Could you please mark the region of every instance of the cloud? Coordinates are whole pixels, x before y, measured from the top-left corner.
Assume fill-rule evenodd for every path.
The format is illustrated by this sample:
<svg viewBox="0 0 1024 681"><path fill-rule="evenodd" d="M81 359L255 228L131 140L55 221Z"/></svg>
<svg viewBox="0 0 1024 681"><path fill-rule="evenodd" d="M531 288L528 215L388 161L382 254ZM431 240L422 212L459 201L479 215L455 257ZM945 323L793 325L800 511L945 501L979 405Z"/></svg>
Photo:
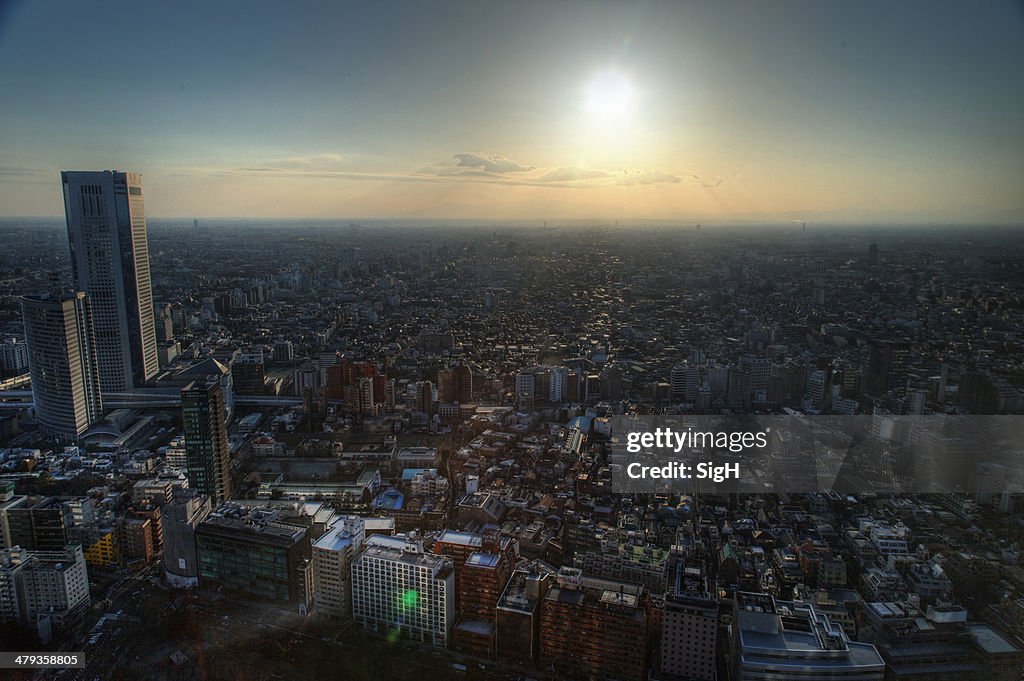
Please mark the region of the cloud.
<svg viewBox="0 0 1024 681"><path fill-rule="evenodd" d="M374 171L353 167L337 167L351 164L353 157L334 154L323 154L274 160L258 164L228 168L209 167L191 169L212 176L225 177L229 175L287 179L327 179L384 182L441 183L474 183L516 187L536 187L584 190L604 187L667 184L678 184L683 181L680 176L660 171L640 168L618 169L606 169L575 166L556 166L538 167L518 162L495 154L467 153L455 153L446 160L412 171ZM713 184L704 182L697 174L687 171L683 176L708 187L721 185L721 179L716 179Z"/></svg>
<svg viewBox="0 0 1024 681"><path fill-rule="evenodd" d="M0 166L0 176L9 177L24 177L36 175L45 172L40 168L36 168L20 166Z"/></svg>
<svg viewBox="0 0 1024 681"><path fill-rule="evenodd" d="M322 153L316 154L289 157L281 160L280 163L287 165L306 166L335 164L345 160L345 156L335 153Z"/></svg>
<svg viewBox="0 0 1024 681"><path fill-rule="evenodd" d="M470 153L458 153L454 155L458 167L479 169L487 172L500 174L514 172L524 172L534 170L533 166L526 166L506 158L493 154L485 156L480 154Z"/></svg>
<svg viewBox="0 0 1024 681"><path fill-rule="evenodd" d="M601 170L572 167L559 167L536 179L541 182L571 182L607 178L612 175L605 171Z"/></svg>
<svg viewBox="0 0 1024 681"><path fill-rule="evenodd" d="M720 186L724 181L721 177L717 176L711 180L706 180L695 173L691 173L691 176L697 186L710 189Z"/></svg>
<svg viewBox="0 0 1024 681"><path fill-rule="evenodd" d="M649 185L665 183L677 183L681 182L681 178L671 174L659 171L652 171L642 172L630 171L616 183L622 186L643 185Z"/></svg>

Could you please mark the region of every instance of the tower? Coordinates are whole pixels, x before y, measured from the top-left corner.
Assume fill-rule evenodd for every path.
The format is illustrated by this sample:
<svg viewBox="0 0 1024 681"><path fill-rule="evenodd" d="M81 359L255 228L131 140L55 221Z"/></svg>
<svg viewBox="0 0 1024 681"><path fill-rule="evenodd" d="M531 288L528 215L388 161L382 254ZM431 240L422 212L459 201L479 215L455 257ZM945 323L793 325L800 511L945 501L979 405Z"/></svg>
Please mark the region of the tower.
<svg viewBox="0 0 1024 681"><path fill-rule="evenodd" d="M218 375L212 375L203 380L193 381L182 389L182 408L188 478L190 486L209 496L214 507L231 497L231 485L229 466L229 448L224 415L225 407Z"/></svg>
<svg viewBox="0 0 1024 681"><path fill-rule="evenodd" d="M90 299L82 292L71 294L46 294L39 296L26 296L20 299L27 343L35 414L41 431L74 441L103 416Z"/></svg>
<svg viewBox="0 0 1024 681"><path fill-rule="evenodd" d="M465 364L459 364L452 369L452 378L455 401L464 404L471 403L473 399L473 377L471 368Z"/></svg>
<svg viewBox="0 0 1024 681"><path fill-rule="evenodd" d="M140 174L114 171L65 171L61 173L71 260L76 288L86 293L91 300L101 392L122 392L144 384L156 375L159 369L152 300L148 245Z"/></svg>

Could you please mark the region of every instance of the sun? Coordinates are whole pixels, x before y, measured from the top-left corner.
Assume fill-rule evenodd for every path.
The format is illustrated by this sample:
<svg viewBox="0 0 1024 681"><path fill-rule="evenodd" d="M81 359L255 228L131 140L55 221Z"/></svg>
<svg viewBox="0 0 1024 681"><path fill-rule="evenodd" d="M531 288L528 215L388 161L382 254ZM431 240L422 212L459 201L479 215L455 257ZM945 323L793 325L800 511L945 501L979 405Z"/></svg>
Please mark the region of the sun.
<svg viewBox="0 0 1024 681"><path fill-rule="evenodd" d="M628 77L619 71L609 70L598 73L588 84L585 91L585 108L588 113L598 119L611 121L620 119L629 113L632 107L634 92L633 86Z"/></svg>

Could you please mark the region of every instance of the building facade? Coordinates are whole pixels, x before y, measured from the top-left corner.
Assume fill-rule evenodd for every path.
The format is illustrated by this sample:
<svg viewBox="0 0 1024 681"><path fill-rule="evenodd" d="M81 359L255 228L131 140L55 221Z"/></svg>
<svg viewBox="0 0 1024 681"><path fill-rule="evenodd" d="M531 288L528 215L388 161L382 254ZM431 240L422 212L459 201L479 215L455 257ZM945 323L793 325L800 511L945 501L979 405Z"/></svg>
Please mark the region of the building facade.
<svg viewBox="0 0 1024 681"><path fill-rule="evenodd" d="M87 294L92 301L101 392L121 392L143 385L154 377L159 370L152 298L149 254L140 174L114 171L65 171L61 173L72 268L77 288Z"/></svg>
<svg viewBox="0 0 1024 681"><path fill-rule="evenodd" d="M314 578L314 602L316 611L322 615L339 619L348 619L352 615L351 602L351 568L353 557L361 550L365 536L365 527L363 519L356 516L343 516L334 522L332 526L312 544L312 555Z"/></svg>
<svg viewBox="0 0 1024 681"><path fill-rule="evenodd" d="M189 485L203 494L208 495L215 506L231 497L231 484L229 462L230 455L224 413L225 408L220 384L215 374L207 379L194 381L182 389L182 403L183 425Z"/></svg>
<svg viewBox="0 0 1024 681"><path fill-rule="evenodd" d="M555 584L547 592L541 604L539 643L539 661L543 668L552 668L562 674L572 676L639 680L646 677L648 624L643 587L626 583L584 577L578 568L562 567L558 572Z"/></svg>
<svg viewBox="0 0 1024 681"><path fill-rule="evenodd" d="M96 422L102 418L102 404L96 338L94 331L91 300L82 292L64 295L49 294L22 297L21 305L28 349L35 417L42 432L69 440L76 440Z"/></svg>
<svg viewBox="0 0 1024 681"><path fill-rule="evenodd" d="M454 570L450 557L424 553L422 541L413 536L388 537L375 535L367 539L365 549L354 561L352 567L352 612L354 620L366 628L382 631L396 630L402 635L441 647L448 647L455 615L454 592Z"/></svg>
<svg viewBox="0 0 1024 681"><path fill-rule="evenodd" d="M195 533L200 587L204 589L222 588L229 592L289 608L295 608L303 614L307 611L313 591L309 536L305 528L278 523L274 512L244 511L229 506L220 508L197 527Z"/></svg>

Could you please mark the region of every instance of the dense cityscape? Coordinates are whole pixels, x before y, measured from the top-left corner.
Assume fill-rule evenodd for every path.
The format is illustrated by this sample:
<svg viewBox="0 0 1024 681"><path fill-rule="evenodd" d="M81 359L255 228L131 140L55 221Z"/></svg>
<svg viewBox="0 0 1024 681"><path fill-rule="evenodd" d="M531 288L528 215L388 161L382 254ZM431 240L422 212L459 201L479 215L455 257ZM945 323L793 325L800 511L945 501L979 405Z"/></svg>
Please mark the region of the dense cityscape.
<svg viewBox="0 0 1024 681"><path fill-rule="evenodd" d="M1018 0L558 2L134 2L0 1L0 567L0 681L1024 681L1024 87L1024 12Z"/></svg>
<svg viewBox="0 0 1024 681"><path fill-rule="evenodd" d="M0 609L5 650L83 653L85 668L54 671L56 678L248 679L321 678L691 679L821 678L894 679L1019 679L1024 669L1024 480L978 464L963 483L925 496L869 493L623 494L612 486L609 458L614 417L633 414L763 414L864 416L1018 414L1024 409L1024 234L1009 228L879 228L827 225L484 224L145 220L142 181L136 173L62 172L67 221L9 221L0 224L0 326L3 390L0 394ZM887 436L894 452L910 434Z"/></svg>

